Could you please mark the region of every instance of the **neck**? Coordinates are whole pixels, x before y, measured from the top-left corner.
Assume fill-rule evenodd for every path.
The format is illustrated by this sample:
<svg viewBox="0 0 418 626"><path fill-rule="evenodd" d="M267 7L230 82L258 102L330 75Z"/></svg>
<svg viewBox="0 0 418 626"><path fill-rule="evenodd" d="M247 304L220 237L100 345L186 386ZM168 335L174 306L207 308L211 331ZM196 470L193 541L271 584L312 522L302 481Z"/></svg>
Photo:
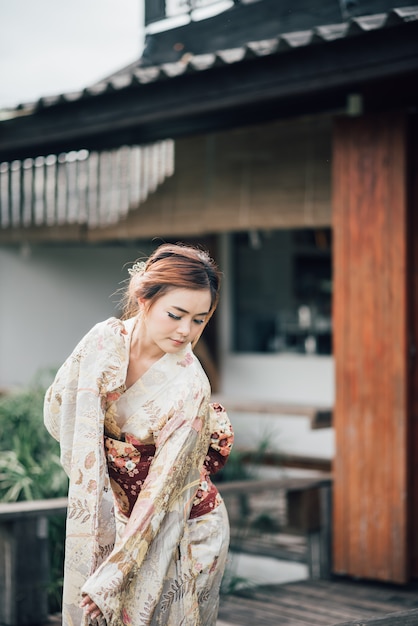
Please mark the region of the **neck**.
<svg viewBox="0 0 418 626"><path fill-rule="evenodd" d="M138 316L133 329L130 346L130 357L137 361L148 362L153 362L159 359L164 354L159 347L149 340L146 330L146 325L141 317Z"/></svg>

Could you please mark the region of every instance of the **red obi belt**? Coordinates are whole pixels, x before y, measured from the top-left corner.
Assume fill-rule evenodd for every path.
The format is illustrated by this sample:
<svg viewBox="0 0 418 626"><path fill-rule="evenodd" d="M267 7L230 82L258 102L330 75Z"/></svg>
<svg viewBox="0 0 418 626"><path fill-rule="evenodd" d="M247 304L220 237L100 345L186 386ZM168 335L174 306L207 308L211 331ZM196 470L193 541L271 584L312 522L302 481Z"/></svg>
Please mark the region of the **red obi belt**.
<svg viewBox="0 0 418 626"><path fill-rule="evenodd" d="M148 474L156 449L154 444L146 445L141 443L130 434L126 433L123 441L106 435L104 441L110 479L117 507L122 514L129 517ZM222 501L217 489L210 479L209 474L214 473L223 467L227 459L217 451L210 448L206 457L201 473L201 480L193 501L189 519L193 519L201 516L216 508Z"/></svg>

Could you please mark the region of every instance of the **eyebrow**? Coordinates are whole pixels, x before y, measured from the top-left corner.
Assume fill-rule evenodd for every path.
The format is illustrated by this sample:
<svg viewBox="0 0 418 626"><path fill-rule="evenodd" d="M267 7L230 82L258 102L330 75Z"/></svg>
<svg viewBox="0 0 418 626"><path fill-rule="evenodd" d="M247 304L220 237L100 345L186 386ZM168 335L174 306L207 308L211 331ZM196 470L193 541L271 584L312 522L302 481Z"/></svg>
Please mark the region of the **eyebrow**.
<svg viewBox="0 0 418 626"><path fill-rule="evenodd" d="M173 305L173 308L180 312L187 314L189 314L189 311L185 310L180 307L176 306ZM200 313L198 313L194 316L199 316L208 315L209 312L204 312Z"/></svg>

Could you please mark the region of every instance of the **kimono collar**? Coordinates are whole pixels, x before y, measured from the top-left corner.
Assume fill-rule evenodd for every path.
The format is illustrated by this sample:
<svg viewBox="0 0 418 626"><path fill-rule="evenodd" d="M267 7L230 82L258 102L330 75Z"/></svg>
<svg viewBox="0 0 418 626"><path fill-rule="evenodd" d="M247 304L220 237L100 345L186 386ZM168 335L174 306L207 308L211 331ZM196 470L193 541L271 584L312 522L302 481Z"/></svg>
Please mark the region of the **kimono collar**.
<svg viewBox="0 0 418 626"><path fill-rule="evenodd" d="M112 317L105 321L102 330L102 344L105 348L98 359L98 366L102 373L101 376L100 395L104 395L122 387L125 385L126 378L129 361L129 349L132 332L135 324L135 317L125 321Z"/></svg>
<svg viewBox="0 0 418 626"><path fill-rule="evenodd" d="M136 321L136 316L127 320L123 321L116 318L110 318L105 324L105 335L103 341L106 346L105 359L102 363L102 368L103 374L102 381L104 384L101 389L101 393L107 394L125 386L129 359L130 344ZM184 348L173 354L165 354L153 367L154 372L158 367L158 364L163 365L167 359L177 366L184 368L191 364L194 360L191 344L189 343Z"/></svg>

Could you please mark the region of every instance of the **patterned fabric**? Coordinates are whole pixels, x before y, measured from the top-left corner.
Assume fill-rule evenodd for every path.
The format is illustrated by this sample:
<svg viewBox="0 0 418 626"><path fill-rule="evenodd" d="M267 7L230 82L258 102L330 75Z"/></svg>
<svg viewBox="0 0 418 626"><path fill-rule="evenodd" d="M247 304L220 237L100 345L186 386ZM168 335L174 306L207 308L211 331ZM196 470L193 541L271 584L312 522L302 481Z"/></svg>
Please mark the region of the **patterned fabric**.
<svg viewBox="0 0 418 626"><path fill-rule="evenodd" d="M105 448L111 485L114 493L116 504L121 514L129 517L148 472L156 451L150 420L147 415L141 414L142 379L124 393L115 393L109 394L104 424L105 432ZM211 404L217 420L211 420L212 433L210 439L210 445L200 475L200 483L196 492L190 514L191 519L206 514L218 506L222 501L216 486L211 482L210 475L219 471L225 464L232 448L233 436L231 425L224 408L219 404ZM145 436L152 444L144 444L140 438ZM132 432L125 432L128 424L130 430L134 430L137 436Z"/></svg>
<svg viewBox="0 0 418 626"><path fill-rule="evenodd" d="M192 507L207 499L211 489L204 483L209 471L222 464L232 444L232 431L224 409L209 404L210 390L207 378L189 346L175 354L166 354L149 369L135 386L135 393L126 392L124 385L129 358L129 345L134 320L125 322L113 318L95 326L84 338L60 369L45 398L45 424L51 434L60 441L62 463L70 478L63 605L63 622L65 626L77 626L88 622L79 606L82 592L87 593L100 608L108 626L215 626L220 582L225 566L229 536L229 528L224 504L220 500L205 514L189 520ZM129 473L137 469L137 488L124 505L129 517L118 507L115 514L112 471L118 464ZM137 465L145 456L154 456L146 474ZM117 410L124 404L131 412L120 424ZM129 429L124 442L119 438L123 429ZM104 424L106 416L106 450L104 443ZM126 447L126 451L114 445L116 441Z"/></svg>
<svg viewBox="0 0 418 626"><path fill-rule="evenodd" d="M105 436L104 440L106 453L108 461L108 468L110 480L115 499L115 503L120 513L126 517L130 517L134 506L143 484L148 474L156 449L155 445L142 445L138 442L132 441L122 441Z"/></svg>

